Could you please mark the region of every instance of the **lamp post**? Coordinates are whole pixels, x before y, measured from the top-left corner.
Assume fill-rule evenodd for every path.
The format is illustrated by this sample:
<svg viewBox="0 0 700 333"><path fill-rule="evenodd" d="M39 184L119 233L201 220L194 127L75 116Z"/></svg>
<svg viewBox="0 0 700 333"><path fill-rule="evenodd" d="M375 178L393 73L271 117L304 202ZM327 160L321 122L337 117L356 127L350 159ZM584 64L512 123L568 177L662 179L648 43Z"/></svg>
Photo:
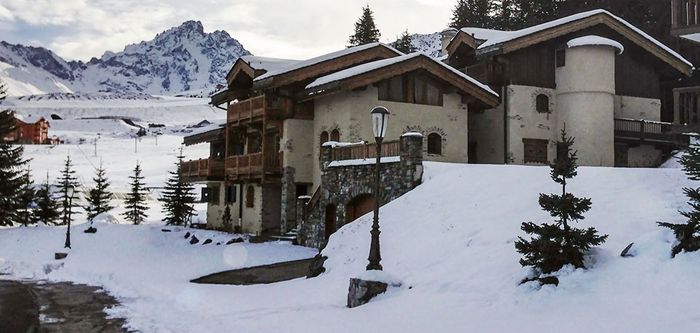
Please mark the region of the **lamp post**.
<svg viewBox="0 0 700 333"><path fill-rule="evenodd" d="M70 235L71 216L72 208L72 202L74 193L74 189L73 187L70 187L66 188L66 193L68 197L68 205L67 210L64 215L64 220L66 220L67 224L66 238L64 248L71 248Z"/></svg>
<svg viewBox="0 0 700 333"><path fill-rule="evenodd" d="M373 134L374 134L376 143L376 160L374 192L375 201L373 222L371 232L371 242L368 260L367 270L382 270L379 237L380 233L379 226L379 212L380 190L380 182L381 148L382 143L387 131L389 114L388 109L382 106L377 106L371 110Z"/></svg>

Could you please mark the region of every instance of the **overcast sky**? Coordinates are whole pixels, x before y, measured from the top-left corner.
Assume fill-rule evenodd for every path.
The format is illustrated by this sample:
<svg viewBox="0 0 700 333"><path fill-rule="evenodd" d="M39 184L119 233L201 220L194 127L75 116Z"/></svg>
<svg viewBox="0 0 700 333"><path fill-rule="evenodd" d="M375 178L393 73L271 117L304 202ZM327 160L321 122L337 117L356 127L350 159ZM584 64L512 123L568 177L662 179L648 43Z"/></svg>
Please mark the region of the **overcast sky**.
<svg viewBox="0 0 700 333"><path fill-rule="evenodd" d="M159 32L188 20L198 20L203 23L205 32L224 29L254 54L275 57L304 59L345 47L349 36L353 31L354 23L359 17L363 6L369 3L375 14L375 21L382 34L381 41L386 42L393 40L406 28L412 33L428 33L442 30L448 23L455 0L270 0L13 0L0 0L0 40L21 44L47 47L66 59L88 60L92 57L100 57L106 50L121 51L125 45L151 39Z"/></svg>

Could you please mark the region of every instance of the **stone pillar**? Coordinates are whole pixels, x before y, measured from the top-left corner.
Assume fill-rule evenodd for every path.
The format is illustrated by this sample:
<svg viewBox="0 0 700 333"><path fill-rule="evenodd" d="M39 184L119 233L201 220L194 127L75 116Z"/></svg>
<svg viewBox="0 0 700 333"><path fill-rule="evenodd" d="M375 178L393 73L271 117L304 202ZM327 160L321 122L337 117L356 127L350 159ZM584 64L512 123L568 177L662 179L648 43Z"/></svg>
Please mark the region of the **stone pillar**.
<svg viewBox="0 0 700 333"><path fill-rule="evenodd" d="M295 169L292 167L284 167L281 182L281 234L285 233L296 225L296 200L297 202L296 194L295 173Z"/></svg>
<svg viewBox="0 0 700 333"><path fill-rule="evenodd" d="M306 236L306 230L303 225L306 219L304 215L306 206L312 197L308 196L299 196L296 201L296 209L295 207L296 214L296 218L297 238L298 244L304 244L305 240Z"/></svg>
<svg viewBox="0 0 700 333"><path fill-rule="evenodd" d="M328 164L332 161L332 153L333 147L330 145L323 144L321 148L320 153L319 159L321 171L325 171L325 168L326 170Z"/></svg>
<svg viewBox="0 0 700 333"><path fill-rule="evenodd" d="M407 182L411 184L414 187L421 183L423 168L422 164L423 160L423 135L415 132L410 132L401 136L400 141L400 146L401 166L405 173L404 176Z"/></svg>

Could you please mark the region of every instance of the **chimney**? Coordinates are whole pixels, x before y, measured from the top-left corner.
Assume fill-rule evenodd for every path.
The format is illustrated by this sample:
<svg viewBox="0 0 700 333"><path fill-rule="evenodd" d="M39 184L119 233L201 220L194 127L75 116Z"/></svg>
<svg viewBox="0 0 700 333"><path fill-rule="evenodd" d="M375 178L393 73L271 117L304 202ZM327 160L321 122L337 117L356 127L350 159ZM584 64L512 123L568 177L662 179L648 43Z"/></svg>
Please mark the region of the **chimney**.
<svg viewBox="0 0 700 333"><path fill-rule="evenodd" d="M449 27L451 28L447 28L440 32L441 38L441 42L442 46L441 53L442 56L447 55L447 51L446 49L451 40L457 35L458 31L457 29L453 28Z"/></svg>

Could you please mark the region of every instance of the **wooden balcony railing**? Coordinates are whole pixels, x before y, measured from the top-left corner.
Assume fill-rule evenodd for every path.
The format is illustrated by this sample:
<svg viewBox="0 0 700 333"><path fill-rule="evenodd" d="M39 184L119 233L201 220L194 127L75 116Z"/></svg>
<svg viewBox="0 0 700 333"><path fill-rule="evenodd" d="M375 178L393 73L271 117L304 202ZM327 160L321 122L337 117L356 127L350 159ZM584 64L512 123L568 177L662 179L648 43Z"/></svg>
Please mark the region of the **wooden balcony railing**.
<svg viewBox="0 0 700 333"><path fill-rule="evenodd" d="M671 11L671 32L675 35L686 34L696 32L700 32L700 0L672 0Z"/></svg>
<svg viewBox="0 0 700 333"><path fill-rule="evenodd" d="M257 153L242 155L236 155L227 157L225 167L226 171L226 175L229 180L250 179L256 179L263 178L269 174L274 175L281 174L281 166L282 152L276 152L278 153L270 154Z"/></svg>
<svg viewBox="0 0 700 333"><path fill-rule="evenodd" d="M224 174L224 160L220 159L213 159L202 159L186 161L182 163L180 173L190 181L223 180Z"/></svg>
<svg viewBox="0 0 700 333"><path fill-rule="evenodd" d="M358 143L360 144L355 144L343 146L337 146L333 148L331 157L333 161L376 158L376 143ZM400 141L388 141L383 143L381 147L383 157L400 156Z"/></svg>
<svg viewBox="0 0 700 333"><path fill-rule="evenodd" d="M275 117L282 117L287 114L292 115L293 104L290 99L265 95L261 95L231 104L228 110L227 119L230 124L238 125L244 123L262 121L266 118Z"/></svg>
<svg viewBox="0 0 700 333"><path fill-rule="evenodd" d="M679 130L678 126L671 123L652 121L615 118L615 138L624 140L647 141L654 143L663 143L681 145L686 144L688 140L687 136L683 135Z"/></svg>

